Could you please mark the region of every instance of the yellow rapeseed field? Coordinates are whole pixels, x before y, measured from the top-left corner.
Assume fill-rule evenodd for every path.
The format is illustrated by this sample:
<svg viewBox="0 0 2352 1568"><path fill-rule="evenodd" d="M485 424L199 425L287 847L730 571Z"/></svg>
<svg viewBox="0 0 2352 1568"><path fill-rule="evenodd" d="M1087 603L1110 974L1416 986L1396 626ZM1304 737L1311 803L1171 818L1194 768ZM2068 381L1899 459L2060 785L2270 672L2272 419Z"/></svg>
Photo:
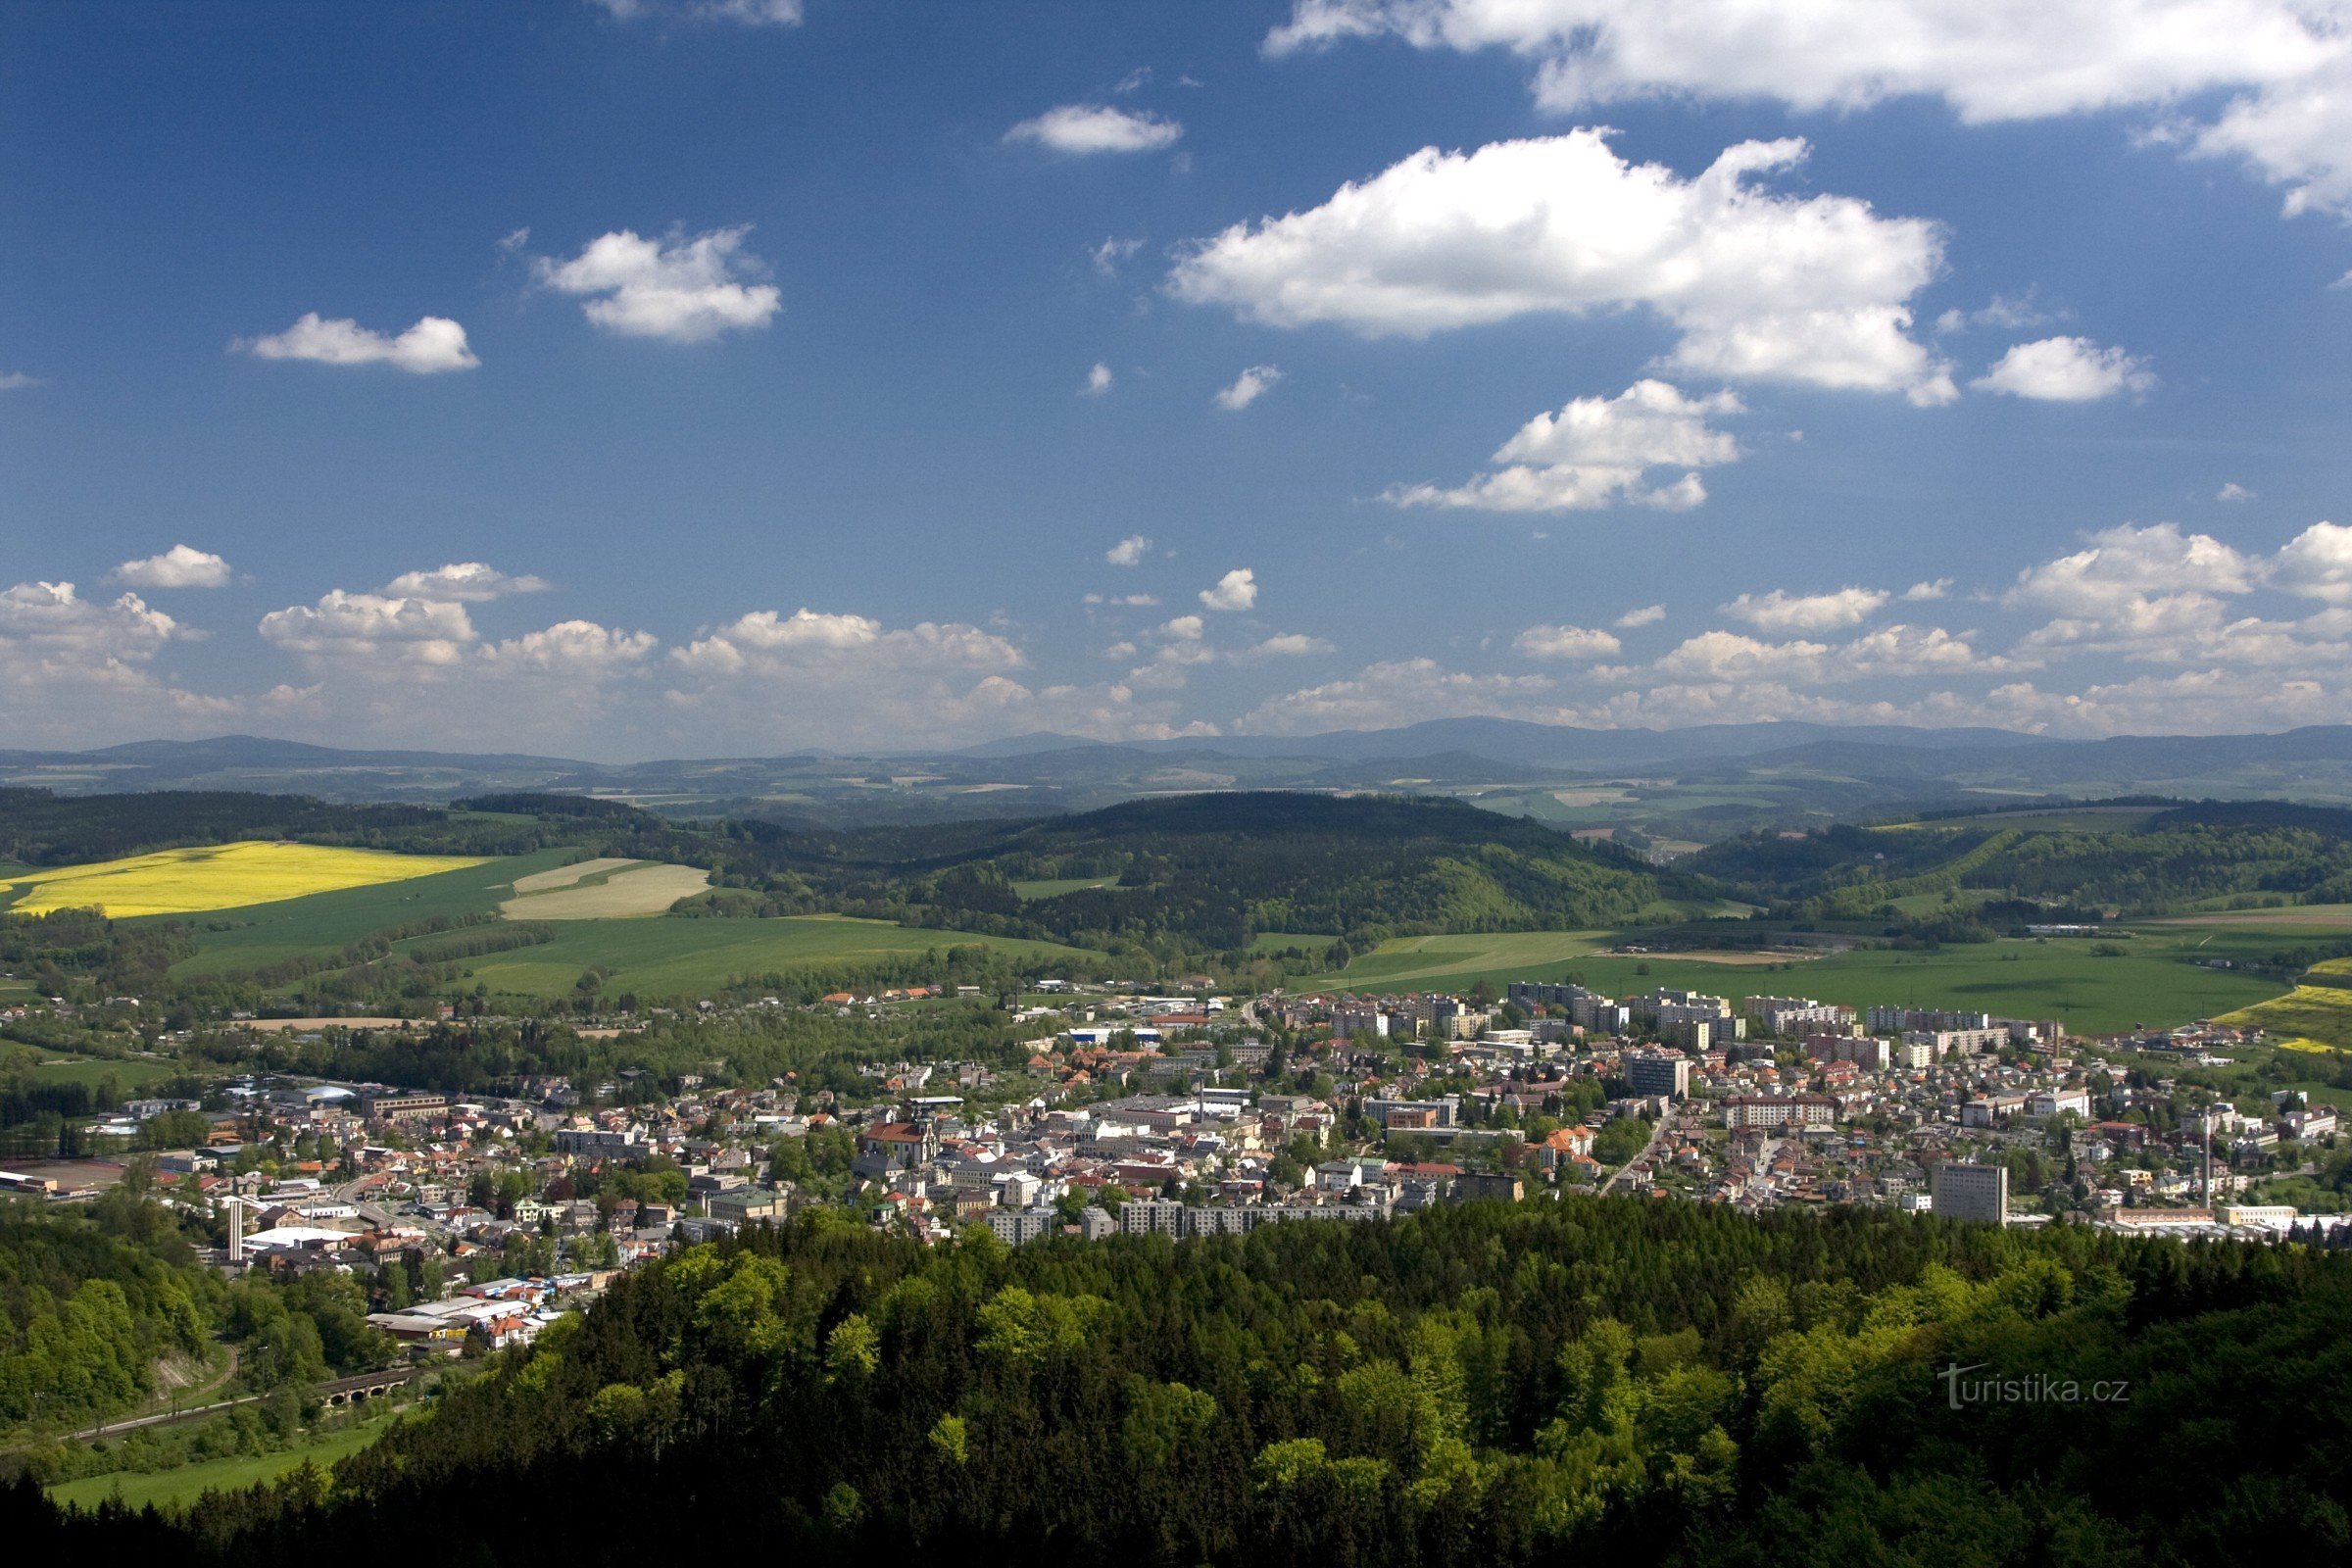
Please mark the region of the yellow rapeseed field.
<svg viewBox="0 0 2352 1568"><path fill-rule="evenodd" d="M482 864L482 858L439 857L277 842L248 841L229 844L170 850L104 862L34 871L0 882L0 900L14 892L22 895L6 906L12 912L40 913L60 908L98 906L111 916L189 913L276 902L323 892L405 880Z"/></svg>

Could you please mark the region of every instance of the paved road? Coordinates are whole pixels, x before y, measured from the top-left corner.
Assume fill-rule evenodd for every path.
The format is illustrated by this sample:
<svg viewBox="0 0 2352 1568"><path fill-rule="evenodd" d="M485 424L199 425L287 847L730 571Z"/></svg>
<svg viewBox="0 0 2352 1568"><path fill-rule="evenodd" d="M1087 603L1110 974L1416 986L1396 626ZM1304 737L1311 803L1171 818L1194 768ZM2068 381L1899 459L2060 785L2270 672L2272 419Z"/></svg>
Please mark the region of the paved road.
<svg viewBox="0 0 2352 1568"><path fill-rule="evenodd" d="M1675 1117L1670 1113L1658 1118L1648 1141L1640 1152L1606 1179L1596 1191L1604 1196L1613 1190L1622 1176L1635 1164L1658 1151L1667 1136Z"/></svg>

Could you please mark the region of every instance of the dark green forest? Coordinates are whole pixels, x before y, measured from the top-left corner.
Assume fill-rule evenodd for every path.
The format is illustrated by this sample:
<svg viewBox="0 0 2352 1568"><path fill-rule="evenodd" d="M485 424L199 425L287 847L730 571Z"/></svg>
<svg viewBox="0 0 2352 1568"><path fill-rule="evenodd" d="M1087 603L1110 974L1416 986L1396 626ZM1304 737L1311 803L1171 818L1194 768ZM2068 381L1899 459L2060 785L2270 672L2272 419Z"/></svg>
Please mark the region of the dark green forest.
<svg viewBox="0 0 2352 1568"><path fill-rule="evenodd" d="M1667 890L1640 858L1605 844L1588 845L1527 818L1506 817L1448 800L1269 793L1197 795L1128 803L1089 813L1011 823L988 822L781 837L776 886L847 910L995 934L1045 937L1097 948L1170 934L1203 950L1238 950L1262 930L1368 934L1564 928L1630 921ZM1023 900L1016 882L1082 880L1103 885Z"/></svg>
<svg viewBox="0 0 2352 1568"><path fill-rule="evenodd" d="M65 1518L24 1487L6 1497L5 1536L26 1552L240 1562L326 1551L356 1564L409 1560L423 1523L491 1563L544 1552L560 1520L566 1558L633 1562L693 1540L810 1563L869 1562L884 1554L1030 1555L1076 1565L1911 1564L2264 1564L2339 1560L2352 1545L2352 1258L2308 1250L2115 1238L2076 1229L2027 1236L1854 1210L1765 1215L1630 1200L1463 1205L1383 1224L1294 1224L1219 1241L1048 1242L1013 1253L988 1238L933 1250L827 1217L687 1251L619 1281L603 1301L335 1470L199 1503L182 1525L116 1510ZM1953 1364L1984 1377L2077 1386L2078 1400L1950 1396Z"/></svg>
<svg viewBox="0 0 2352 1568"><path fill-rule="evenodd" d="M144 1166L135 1161L122 1181L79 1212L50 1210L21 1200L0 1200L0 1428L75 1426L123 1412L159 1391L158 1363L169 1356L193 1367L215 1352L217 1338L235 1344L240 1358L231 1393L299 1386L388 1360L392 1347L365 1321L368 1297L350 1277L316 1273L282 1289L259 1274L228 1284L196 1260L195 1243L219 1238L193 1232L196 1222L154 1201Z"/></svg>
<svg viewBox="0 0 2352 1568"><path fill-rule="evenodd" d="M1970 890L1995 890L2029 906L2010 912L2015 918L2052 919L2043 909L2158 913L2201 900L2234 897L2278 903L2331 903L2352 900L2352 812L2270 802L2201 803L2156 810L2135 824L2108 828L2053 827L2031 817L1978 816L1890 827L1838 825L1796 837L1764 831L1723 841L1691 857L1682 867L1772 908L1776 915L1823 919L1867 918L1897 897Z"/></svg>

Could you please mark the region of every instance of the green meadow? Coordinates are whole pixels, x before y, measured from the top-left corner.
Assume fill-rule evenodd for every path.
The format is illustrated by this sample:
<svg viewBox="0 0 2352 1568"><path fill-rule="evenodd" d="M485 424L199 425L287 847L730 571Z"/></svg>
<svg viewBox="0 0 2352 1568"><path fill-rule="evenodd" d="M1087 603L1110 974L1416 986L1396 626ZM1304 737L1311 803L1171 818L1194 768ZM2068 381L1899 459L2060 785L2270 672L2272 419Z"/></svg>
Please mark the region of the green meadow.
<svg viewBox="0 0 2352 1568"><path fill-rule="evenodd" d="M1508 933L1409 938L1390 942L1337 973L1317 976L1298 985L1382 991L1463 990L1482 980L1498 991L1512 979L1560 979L1572 974L1600 992L1622 996L1663 986L1739 997L1750 994L1799 995L1855 1006L1879 1004L1984 1010L2011 1016L2053 1017L2077 1032L2103 1033L2216 1016L2278 997L2284 988L2260 978L2186 961L2213 953L2209 933L2190 929L2155 932L2108 944L2122 954L2101 957L2090 941L2012 940L1951 946L1933 952L1862 950L1770 963L1704 961L1659 955L1600 955L1596 949L1639 939L1641 933Z"/></svg>
<svg viewBox="0 0 2352 1568"><path fill-rule="evenodd" d="M45 1490L53 1502L93 1509L117 1495L132 1510L152 1505L167 1512L192 1503L208 1492L237 1492L277 1478L308 1460L323 1471L342 1458L370 1445L388 1428L388 1418L378 1417L343 1426L280 1452L227 1457L150 1473L121 1472L61 1483Z"/></svg>
<svg viewBox="0 0 2352 1568"><path fill-rule="evenodd" d="M185 1063L135 1056L113 1058L59 1054L45 1057L36 1068L37 1081L52 1083L81 1083L94 1087L110 1076L125 1091L135 1092L185 1073Z"/></svg>
<svg viewBox="0 0 2352 1568"><path fill-rule="evenodd" d="M610 970L605 989L654 997L710 993L735 979L808 967L850 967L961 946L985 946L1013 956L1086 961L1101 956L1054 943L990 937L838 916L815 915L760 919L581 920L549 922L559 934L554 942L464 961L472 979L495 993L545 997L569 994L584 971L596 964Z"/></svg>

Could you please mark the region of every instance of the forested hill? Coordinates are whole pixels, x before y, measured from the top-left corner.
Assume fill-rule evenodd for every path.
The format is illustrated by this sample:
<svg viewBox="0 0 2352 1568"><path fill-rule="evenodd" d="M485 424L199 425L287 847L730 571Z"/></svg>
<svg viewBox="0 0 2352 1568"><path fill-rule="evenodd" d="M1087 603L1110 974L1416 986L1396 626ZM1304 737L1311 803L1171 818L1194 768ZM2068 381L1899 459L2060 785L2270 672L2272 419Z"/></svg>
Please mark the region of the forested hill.
<svg viewBox="0 0 2352 1568"><path fill-rule="evenodd" d="M219 792L170 792L93 797L60 797L45 789L0 788L0 858L37 865L63 865L110 859L165 848L261 838L398 836L443 819L446 813L427 807L327 805L306 797Z"/></svg>
<svg viewBox="0 0 2352 1568"><path fill-rule="evenodd" d="M414 852L495 854L520 853L579 838L580 829L560 819L456 813L435 806L329 804L305 796L208 791L168 791L91 796L61 796L40 788L0 788L0 859L46 867L100 861L174 848L271 838Z"/></svg>
<svg viewBox="0 0 2352 1568"><path fill-rule="evenodd" d="M1193 795L1128 803L1093 812L1013 823L970 823L781 838L772 848L782 880L840 906L1004 934L1045 935L1095 946L1169 936L1197 948L1240 949L1260 931L1385 936L1404 932L1563 928L1624 922L1672 890L1642 859L1609 845L1582 843L1530 819L1506 817L1449 800L1268 793Z"/></svg>
<svg viewBox="0 0 2352 1568"><path fill-rule="evenodd" d="M1690 870L1719 880L1747 898L1796 913L1823 918L1866 917L1898 898L1975 890L2039 903L2155 913L2202 900L2239 896L2275 902L2328 903L2352 901L2352 812L2272 801L2183 804L2158 803L1988 814L1872 827L1841 825L1804 835L1756 832L1711 846L1684 862Z"/></svg>
<svg viewBox="0 0 2352 1568"><path fill-rule="evenodd" d="M691 864L713 871L718 890L693 912L739 916L832 910L993 935L1049 938L1113 951L1151 945L1166 957L1244 949L1262 931L1373 941L1396 934L1590 927L1627 922L1663 898L1705 894L1691 879L1663 876L1636 856L1605 843L1585 843L1538 822L1444 799L1260 792L1187 795L1131 802L1084 814L841 832L798 832L758 820L676 821L613 802L561 795L510 794L457 803L456 808L336 806L297 797L186 793L60 798L38 790L0 790L0 856L44 865L106 858L163 848L265 837L413 851L506 854L572 844L591 854Z"/></svg>
<svg viewBox="0 0 2352 1568"><path fill-rule="evenodd" d="M1085 1568L1500 1568L1544 1564L1773 1568L1819 1564L2262 1565L2343 1561L2352 1483L2352 1257L2312 1250L2115 1237L2073 1226L2026 1234L1870 1211L1739 1213L1723 1206L1575 1199L1451 1206L1389 1223L1298 1222L1210 1241L1054 1239L1010 1252L986 1234L935 1250L823 1214L679 1254L621 1279L584 1319L558 1326L335 1471L200 1502L184 1526L120 1512L63 1520L28 1486L0 1495L0 1536L27 1561L413 1563L424 1538L460 1543L461 1561L667 1562L688 1539L710 1554L812 1565L1019 1558Z"/></svg>

